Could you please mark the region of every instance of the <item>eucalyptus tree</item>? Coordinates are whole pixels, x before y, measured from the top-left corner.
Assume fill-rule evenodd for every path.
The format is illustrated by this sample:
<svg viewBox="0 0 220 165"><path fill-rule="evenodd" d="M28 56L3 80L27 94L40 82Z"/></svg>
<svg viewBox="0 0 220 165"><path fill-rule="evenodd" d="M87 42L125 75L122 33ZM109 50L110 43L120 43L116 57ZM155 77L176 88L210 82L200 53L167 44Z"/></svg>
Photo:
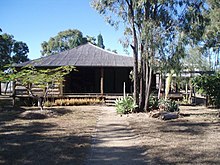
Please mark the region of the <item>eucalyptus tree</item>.
<svg viewBox="0 0 220 165"><path fill-rule="evenodd" d="M156 0L158 1L150 0L103 0L105 1L97 0L93 0L92 5L100 14L105 16L107 22L116 27L119 23L119 22L123 23L125 28L124 33L128 37L126 38L131 47L133 51L134 63L133 69L134 83L134 99L136 104L139 105L139 110L147 110L148 106L148 101L150 93L151 81L154 68L155 70L155 65L159 63L157 59L165 59L164 61L168 62L172 61L174 65L176 62L175 60L182 56L184 54L183 43L183 34L180 27L183 15L182 8L185 8L187 5L184 0Z"/></svg>
<svg viewBox="0 0 220 165"><path fill-rule="evenodd" d="M49 55L61 52L67 50L71 49L87 42L87 38L83 36L82 32L76 29L70 29L68 30L62 31L58 33L55 37L51 37L48 42L44 41L41 45L42 49L41 53L44 57L44 55Z"/></svg>
<svg viewBox="0 0 220 165"><path fill-rule="evenodd" d="M182 60L181 60L184 65L184 68L189 70L190 71L194 71L199 70L204 71L208 71L212 70L211 66L208 61L205 55L206 54L201 53L201 48L198 46L194 46L196 47L191 47L187 50L186 55Z"/></svg>
<svg viewBox="0 0 220 165"><path fill-rule="evenodd" d="M208 19L208 25L206 27L204 35L205 45L208 48L213 48L213 50L218 52L219 54L220 48L220 2L216 0L207 0L208 8L207 15L206 15Z"/></svg>
<svg viewBox="0 0 220 165"><path fill-rule="evenodd" d="M191 1L187 2L188 8L187 7L187 12L185 12L183 24L182 28L183 28L185 33L188 33L187 38L186 38L188 42L189 47L193 49L197 47L201 48L199 49L200 53L209 57L211 63L215 57L211 57L211 55L216 55L215 59L218 59L218 57L220 50L220 2L215 0L198 0L196 1Z"/></svg>
<svg viewBox="0 0 220 165"><path fill-rule="evenodd" d="M126 26L126 30L128 30L132 31L133 37L133 44L131 44L132 50L133 48L134 64L133 70L134 74L134 98L136 105L138 102L138 89L137 91L138 85L138 81L137 77L138 71L138 49L137 36L135 24L135 13L134 13L136 2L135 2L128 0L117 1L115 0L107 0L103 1L93 0L92 2L92 6L101 14L105 16L107 22L111 25L117 27L117 25L121 20ZM112 17L112 12L117 17L113 17L118 20L114 20Z"/></svg>
<svg viewBox="0 0 220 165"><path fill-rule="evenodd" d="M212 61L215 61L215 66L220 65L219 61L220 47L220 2L215 0L206 0L208 5L208 8L205 14L207 20L207 25L204 32L203 36L203 40L204 44L203 47L204 49L202 50L205 50L209 56L209 59L215 59ZM216 57L211 57L211 56L215 56Z"/></svg>

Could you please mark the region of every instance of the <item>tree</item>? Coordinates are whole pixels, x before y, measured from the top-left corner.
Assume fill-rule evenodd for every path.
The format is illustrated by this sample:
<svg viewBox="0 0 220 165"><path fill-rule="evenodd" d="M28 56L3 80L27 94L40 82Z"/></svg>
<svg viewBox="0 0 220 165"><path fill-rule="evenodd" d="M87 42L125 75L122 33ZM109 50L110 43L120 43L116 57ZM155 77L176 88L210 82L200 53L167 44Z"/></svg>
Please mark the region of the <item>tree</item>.
<svg viewBox="0 0 220 165"><path fill-rule="evenodd" d="M125 28L124 33L125 34L127 43L124 45L130 45L133 51L134 63L133 69L134 91L134 100L136 105L138 105L138 110L140 111L148 109L148 103L150 92L151 82L153 71L157 60L161 55L168 62L172 61L173 63L179 57L184 54L183 39L180 27L183 19L179 19L183 17L182 8L186 8L188 4L182 5L186 1L182 0L153 1L149 0L123 0L119 1L115 0L104 0L106 1L92 0L92 6L102 15L104 15L108 23L113 26L117 26L120 22L124 23ZM131 38L132 40L128 39Z"/></svg>
<svg viewBox="0 0 220 165"><path fill-rule="evenodd" d="M83 37L83 36L82 32L76 29L70 29L68 30L62 31L58 33L55 37L51 37L48 42L44 41L41 45L42 49L41 53L44 57L44 55L49 55L61 52L67 50L71 49L78 46L82 44L84 44L88 42L87 38L91 39L91 41L94 40L92 37Z"/></svg>
<svg viewBox="0 0 220 165"><path fill-rule="evenodd" d="M103 41L104 43L103 38L101 34L100 33L97 37L97 42L98 40L97 46L103 49L105 49L105 47Z"/></svg>
<svg viewBox="0 0 220 165"><path fill-rule="evenodd" d="M52 69L37 69L34 67L30 65L29 65L22 68L18 71L14 68L10 69L10 72L0 72L0 81L8 82L13 81L16 86L16 82L18 82L23 86L25 87L28 92L29 96L33 98L38 100L38 105L41 110L43 110L43 102L45 99L47 95L49 90L56 84L60 85L60 83L64 80L64 76L70 73L75 68L72 66L65 66L59 67ZM35 94L33 90L35 88L40 88L42 92L39 94ZM16 96L13 93L14 97Z"/></svg>
<svg viewBox="0 0 220 165"><path fill-rule="evenodd" d="M15 40L13 35L10 35L6 33L2 33L4 34L0 34L0 66L0 71L3 71L7 69L9 67L5 67L13 63L17 63L24 62L29 60L28 56L29 50L27 44L21 41L17 41ZM0 95L1 93L1 84L0 86ZM1 28L0 30L0 33L2 32Z"/></svg>
<svg viewBox="0 0 220 165"><path fill-rule="evenodd" d="M15 40L13 35L10 35L6 33L0 35L0 70L3 70L6 65L13 63L17 63L24 62L29 60L28 57L29 50L27 44L21 41L17 41Z"/></svg>
<svg viewBox="0 0 220 165"><path fill-rule="evenodd" d="M194 71L198 70L203 71L208 71L212 70L212 69L205 55L201 53L201 48L198 46L194 46L196 47L192 47L188 48L187 53L186 51L186 55L182 60L183 65L184 63L184 69L186 69L190 71Z"/></svg>
<svg viewBox="0 0 220 165"><path fill-rule="evenodd" d="M208 23L205 29L204 38L205 45L204 46L208 48L213 48L213 51L220 52L220 2L215 0L207 0L208 8L208 9L205 14Z"/></svg>
<svg viewBox="0 0 220 165"><path fill-rule="evenodd" d="M220 107L220 101L219 99L220 95L220 91L219 87L220 83L220 74L218 73L216 73L212 75L203 75L195 77L193 81L194 86L195 86L199 93L207 95L209 98L209 103L210 103L218 107Z"/></svg>
<svg viewBox="0 0 220 165"><path fill-rule="evenodd" d="M27 55L29 51L28 47L26 43L19 41L21 42L15 42L14 45L13 49L14 55L12 57L12 61L15 63L21 63L29 60L28 57L28 55Z"/></svg>
<svg viewBox="0 0 220 165"><path fill-rule="evenodd" d="M1 35L0 36L0 56L1 60L0 61L0 70L3 70L4 66L8 64L10 64L11 60L11 53L13 49L12 50L13 44L14 43L13 36L11 35L9 35L5 33Z"/></svg>
<svg viewBox="0 0 220 165"><path fill-rule="evenodd" d="M220 2L215 0L207 0L208 8L204 13L204 14L206 21L206 26L202 38L203 36L203 45L202 47L204 51L208 54L209 58L210 64L213 63L213 68L215 69L220 65L219 61L220 45Z"/></svg>
<svg viewBox="0 0 220 165"><path fill-rule="evenodd" d="M213 0L200 0L196 1L189 1L188 3L188 7L187 12L185 12L183 24L184 32L188 33L188 37L185 39L188 40L189 47L195 49L193 48L198 47L200 52L203 56L208 56L210 64L214 63L214 59L215 61L215 65L219 65L218 62L220 47L220 33L219 35L220 29L220 5L219 1Z"/></svg>

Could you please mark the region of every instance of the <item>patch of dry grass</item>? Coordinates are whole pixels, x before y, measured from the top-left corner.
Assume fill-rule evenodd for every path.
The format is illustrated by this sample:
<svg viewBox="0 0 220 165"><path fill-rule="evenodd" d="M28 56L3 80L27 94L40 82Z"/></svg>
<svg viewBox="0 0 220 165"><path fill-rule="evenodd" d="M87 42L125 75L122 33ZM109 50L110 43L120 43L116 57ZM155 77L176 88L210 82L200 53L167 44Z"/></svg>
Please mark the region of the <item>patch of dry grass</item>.
<svg viewBox="0 0 220 165"><path fill-rule="evenodd" d="M220 120L216 116L218 111L214 110L209 110L203 107L181 107L181 112L184 113L190 114L190 116L169 121L162 121L158 119L149 118L147 114L135 114L129 115L128 119L130 124L137 134L139 134L140 139L140 143L145 151L145 155L149 161L150 160L151 164L220 164Z"/></svg>
<svg viewBox="0 0 220 165"><path fill-rule="evenodd" d="M2 110L0 113L0 164L71 164L83 164L90 150L92 137L95 131L96 122L99 111L96 107L88 107L82 106L80 107L55 107L51 108L46 112L44 111L40 112L35 109L28 108L20 110L15 109L13 110ZM39 114L44 115L44 118L39 118ZM37 111L38 115L35 115Z"/></svg>
<svg viewBox="0 0 220 165"><path fill-rule="evenodd" d="M84 164L87 157L90 151L92 142L92 137L95 133L95 128L98 116L102 107L92 106L76 106L70 107L59 107L47 108L47 111L39 111L35 108L9 109L4 108L0 110L0 164L77 164ZM186 117L168 121L164 121L157 119L149 118L147 113L131 114L124 116L128 120L131 127L137 135L136 142L138 148L143 148L145 152L144 154L147 160L152 164L220 164L220 120L216 116L218 111L214 109L207 109L203 107L181 107L180 113L191 115Z"/></svg>

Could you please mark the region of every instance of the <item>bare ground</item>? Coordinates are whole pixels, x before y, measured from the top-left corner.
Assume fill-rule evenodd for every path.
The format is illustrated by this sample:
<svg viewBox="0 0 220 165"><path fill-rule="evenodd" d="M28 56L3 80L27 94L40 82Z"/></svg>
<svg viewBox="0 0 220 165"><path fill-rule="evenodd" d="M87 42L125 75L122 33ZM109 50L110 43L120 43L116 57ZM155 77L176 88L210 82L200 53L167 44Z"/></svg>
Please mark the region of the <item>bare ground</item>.
<svg viewBox="0 0 220 165"><path fill-rule="evenodd" d="M84 164L87 154L90 152L92 135L95 131L96 122L99 111L99 108L91 106L87 107L56 107L40 113L36 108L28 108L17 110L7 109L2 109L0 112L0 164L42 164L40 165L49 164Z"/></svg>
<svg viewBox="0 0 220 165"><path fill-rule="evenodd" d="M94 145L94 137L97 133L97 122L101 116L103 122L105 121L103 113L106 107L92 106L81 106L79 107L59 107L49 108L47 111L38 113L35 108L21 108L23 109L0 108L0 164L85 164L93 151L90 147ZM115 126L121 130L129 128L128 134L128 138L134 141L132 148L126 147L127 150L123 151L123 158L126 158L126 151L132 152L130 155L140 152L148 164L220 164L220 120L216 117L217 111L212 109L207 109L203 107L181 107L181 113L190 114L190 116L168 121L163 121L156 119L149 118L147 113L131 114L120 117L108 114L108 118L112 118L120 120L119 125L108 123L109 126ZM118 158L122 150L116 146L112 147L113 143L109 142L109 146L105 147L107 150L102 152L108 152L110 148L117 149ZM120 139L120 146L127 142ZM110 132L113 137L117 136ZM105 136L102 132L101 136Z"/></svg>
<svg viewBox="0 0 220 165"><path fill-rule="evenodd" d="M216 117L217 115L217 110L211 109L207 109L204 107L190 107L182 107L180 112L186 114L190 115L190 116L168 121L164 121L157 119L149 118L147 114L132 114L127 117L131 126L139 136L141 144L145 151L145 157L150 160L150 164L216 164L220 164L220 119Z"/></svg>

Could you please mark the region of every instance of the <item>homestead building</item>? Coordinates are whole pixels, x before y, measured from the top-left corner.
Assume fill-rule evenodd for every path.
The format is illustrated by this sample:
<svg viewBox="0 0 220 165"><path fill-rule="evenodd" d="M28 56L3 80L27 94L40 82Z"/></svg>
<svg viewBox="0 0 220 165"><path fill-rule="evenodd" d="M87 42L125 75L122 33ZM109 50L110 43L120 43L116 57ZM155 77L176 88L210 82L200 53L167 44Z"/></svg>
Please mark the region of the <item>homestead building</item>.
<svg viewBox="0 0 220 165"><path fill-rule="evenodd" d="M16 64L16 68L20 68L27 65L31 65L37 68L53 68L57 67L70 65L75 66L77 71L73 71L65 77L65 79L60 85L56 87L48 93L49 96L53 94L53 97L71 97L82 96L86 97L93 96L121 95L122 95L123 91L123 84L125 84L125 89L126 93L132 93L133 89L132 88L133 83L129 76L132 70L133 66L133 57L119 55L109 51L107 51L89 43L83 45L76 47L70 50L64 51L56 54L43 57L38 59L25 62L20 64ZM15 91L17 97L22 97L27 96L27 91L23 88L17 84Z"/></svg>

